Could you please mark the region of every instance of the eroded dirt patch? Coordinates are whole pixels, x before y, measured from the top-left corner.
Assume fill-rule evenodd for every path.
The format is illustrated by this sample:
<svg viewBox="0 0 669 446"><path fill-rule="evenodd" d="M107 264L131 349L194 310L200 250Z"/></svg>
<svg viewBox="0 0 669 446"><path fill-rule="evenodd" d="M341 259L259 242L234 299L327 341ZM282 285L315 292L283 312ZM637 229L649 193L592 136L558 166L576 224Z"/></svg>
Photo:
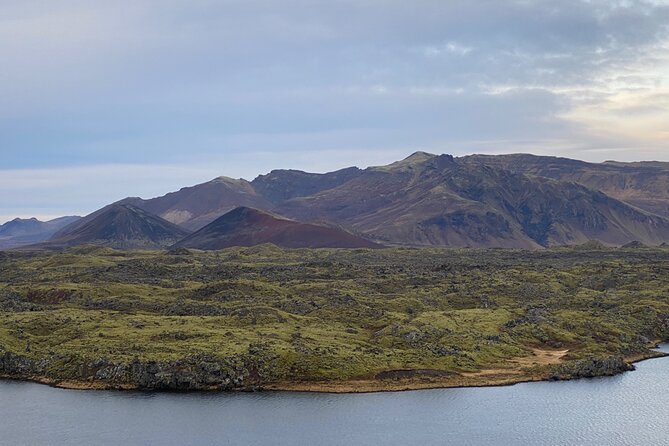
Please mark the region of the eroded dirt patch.
<svg viewBox="0 0 669 446"><path fill-rule="evenodd" d="M533 354L529 356L516 358L512 359L510 362L517 364L523 367L529 367L541 365L550 365L559 364L569 351L568 349L562 350L553 350L533 348Z"/></svg>
<svg viewBox="0 0 669 446"><path fill-rule="evenodd" d="M506 375L521 375L525 373L525 369L534 367L559 364L570 350L553 350L533 348L530 356L513 358L508 361L510 367L506 368L496 368L484 369L477 372L462 373L462 376L469 377L503 376Z"/></svg>

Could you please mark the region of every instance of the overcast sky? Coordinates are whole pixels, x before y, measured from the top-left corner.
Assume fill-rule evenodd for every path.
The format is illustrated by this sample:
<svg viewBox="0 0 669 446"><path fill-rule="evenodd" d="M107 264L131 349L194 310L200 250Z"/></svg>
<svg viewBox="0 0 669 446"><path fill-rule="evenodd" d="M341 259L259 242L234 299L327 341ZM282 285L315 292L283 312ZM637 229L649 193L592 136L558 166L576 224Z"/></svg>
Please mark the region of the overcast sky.
<svg viewBox="0 0 669 446"><path fill-rule="evenodd" d="M249 178L277 167L325 171L356 164L361 167L395 161L417 150L455 154L528 152L572 157L591 161L656 159L669 161L669 1L561 0L108 0L0 0L0 222L18 216L52 217L67 214L83 214L126 196L155 196L221 175Z"/></svg>

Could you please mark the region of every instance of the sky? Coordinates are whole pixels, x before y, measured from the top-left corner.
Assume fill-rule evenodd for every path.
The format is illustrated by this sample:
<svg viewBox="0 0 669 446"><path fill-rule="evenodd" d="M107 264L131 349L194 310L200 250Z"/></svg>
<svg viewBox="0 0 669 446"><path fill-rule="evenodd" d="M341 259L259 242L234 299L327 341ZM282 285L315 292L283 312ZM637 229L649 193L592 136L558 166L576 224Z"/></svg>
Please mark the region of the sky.
<svg viewBox="0 0 669 446"><path fill-rule="evenodd" d="M15 217L47 218L88 212L127 196L153 197L222 175L249 179L278 167L322 172L344 167L388 164L418 150L453 154L522 152L570 157L590 161L669 160L669 0L274 0L116 0L109 2L82 0L0 0L0 223Z"/></svg>

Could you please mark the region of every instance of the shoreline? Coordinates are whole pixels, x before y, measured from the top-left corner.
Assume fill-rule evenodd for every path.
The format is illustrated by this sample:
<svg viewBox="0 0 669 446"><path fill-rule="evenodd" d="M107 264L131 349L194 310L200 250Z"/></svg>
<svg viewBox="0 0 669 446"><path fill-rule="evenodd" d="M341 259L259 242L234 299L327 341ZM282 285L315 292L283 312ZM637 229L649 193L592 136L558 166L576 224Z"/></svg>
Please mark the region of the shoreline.
<svg viewBox="0 0 669 446"><path fill-rule="evenodd" d="M288 391L293 392L343 394L355 394L408 391L463 388L504 387L523 383L559 381L550 379L547 374L527 375L521 375L511 372L506 374L483 374L474 379L465 375L457 375L439 380L440 379L419 382L412 380L401 381L365 380L353 380L341 382L312 382L280 383L264 386L264 390L281 392ZM653 351L647 354L639 354L624 358L627 363L634 364L648 360L669 357L669 353ZM615 374L634 372L634 369ZM564 381L589 378L572 378ZM600 378L613 375L602 375Z"/></svg>
<svg viewBox="0 0 669 446"><path fill-rule="evenodd" d="M374 379L365 379L342 381L282 382L271 383L247 389L234 389L229 392L287 392L343 394L356 394L462 388L502 387L531 382L554 381L544 370L532 374L532 370L504 369L488 369L473 373L456 374L442 377L430 377L406 378L394 380ZM193 393L224 392L217 388L188 391L162 390L143 389L131 384L110 385L99 381L67 380L57 380L40 376L18 377L0 374L0 380L27 382L31 382L65 390L98 390L177 393ZM647 352L625 357L625 362L633 364L648 360L669 357L669 353L653 350ZM661 341L656 341L651 348L658 348ZM635 371L631 371L617 373L612 376ZM585 378L574 378L566 380L581 379Z"/></svg>

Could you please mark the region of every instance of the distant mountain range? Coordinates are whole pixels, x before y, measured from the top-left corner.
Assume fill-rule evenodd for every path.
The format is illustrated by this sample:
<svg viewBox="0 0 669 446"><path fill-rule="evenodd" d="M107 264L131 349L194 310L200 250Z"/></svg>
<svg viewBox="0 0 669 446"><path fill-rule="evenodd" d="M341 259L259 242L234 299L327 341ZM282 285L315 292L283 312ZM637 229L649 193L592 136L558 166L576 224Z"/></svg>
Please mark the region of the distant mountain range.
<svg viewBox="0 0 669 446"><path fill-rule="evenodd" d="M60 229L45 245L53 247L85 243L94 243L123 248L180 246L215 249L220 247L269 243L290 247L394 245L411 246L494 247L538 249L558 245L576 245L596 240L608 245L624 245L635 242L656 246L669 240L669 163L590 163L562 158L521 155L475 155L457 158L417 152L407 158L389 165L364 169L353 167L325 174L317 174L291 170L275 170L252 181L222 177L153 199L127 198Z"/></svg>
<svg viewBox="0 0 669 446"><path fill-rule="evenodd" d="M46 241L36 247L49 248L63 248L87 244L95 244L120 249L152 249L168 247L187 236L190 232L182 228L142 209L128 204L112 204L63 228Z"/></svg>
<svg viewBox="0 0 669 446"><path fill-rule="evenodd" d="M27 219L22 219L18 218L8 222L0 226L0 249L8 249L40 242L51 238L56 232L81 218L77 216L67 216L44 222L35 218Z"/></svg>

